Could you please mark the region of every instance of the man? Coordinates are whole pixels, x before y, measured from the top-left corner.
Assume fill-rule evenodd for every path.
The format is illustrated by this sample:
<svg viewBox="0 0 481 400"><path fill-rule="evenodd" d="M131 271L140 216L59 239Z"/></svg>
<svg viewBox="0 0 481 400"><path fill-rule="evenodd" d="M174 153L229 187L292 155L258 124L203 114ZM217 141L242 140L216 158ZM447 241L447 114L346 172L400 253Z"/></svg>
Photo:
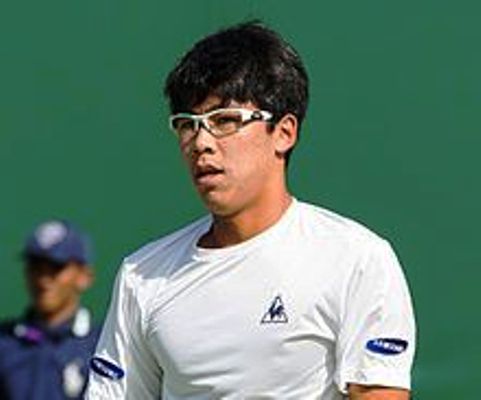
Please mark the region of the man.
<svg viewBox="0 0 481 400"><path fill-rule="evenodd" d="M180 148L197 190L210 215L145 247L126 259L117 279L107 320L91 365L93 371L87 394L88 399L229 399L340 399L347 395L350 400L404 400L409 398L410 372L414 351L414 323L409 293L398 262L388 243L358 224L328 211L293 199L286 187L286 169L289 156L296 143L307 104L309 79L298 55L279 35L257 23L246 23L218 32L198 42L182 59L168 77L165 90L172 112L170 125L177 135Z"/></svg>
<svg viewBox="0 0 481 400"><path fill-rule="evenodd" d="M5 400L39 400L82 399L88 375L88 361L92 354L98 337L99 330L92 326L90 314L88 310L80 306L80 296L92 284L93 274L90 264L90 251L88 238L71 224L64 221L48 221L36 228L27 241L22 255L25 263L25 274L31 299L31 303L25 314L20 318L0 324L0 399Z"/></svg>

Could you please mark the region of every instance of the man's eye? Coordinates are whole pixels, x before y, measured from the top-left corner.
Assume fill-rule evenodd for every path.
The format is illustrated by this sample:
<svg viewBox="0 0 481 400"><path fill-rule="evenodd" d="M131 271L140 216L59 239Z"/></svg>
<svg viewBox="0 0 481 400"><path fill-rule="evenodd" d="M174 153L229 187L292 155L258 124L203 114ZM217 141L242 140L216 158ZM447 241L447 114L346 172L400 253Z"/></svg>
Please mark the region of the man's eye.
<svg viewBox="0 0 481 400"><path fill-rule="evenodd" d="M177 131L182 132L189 131L194 129L194 121L190 119L180 119L174 122L174 127Z"/></svg>
<svg viewBox="0 0 481 400"><path fill-rule="evenodd" d="M226 115L220 115L213 118L213 122L218 126L220 126L230 124L238 124L242 122L242 120L240 116L235 114L230 114Z"/></svg>

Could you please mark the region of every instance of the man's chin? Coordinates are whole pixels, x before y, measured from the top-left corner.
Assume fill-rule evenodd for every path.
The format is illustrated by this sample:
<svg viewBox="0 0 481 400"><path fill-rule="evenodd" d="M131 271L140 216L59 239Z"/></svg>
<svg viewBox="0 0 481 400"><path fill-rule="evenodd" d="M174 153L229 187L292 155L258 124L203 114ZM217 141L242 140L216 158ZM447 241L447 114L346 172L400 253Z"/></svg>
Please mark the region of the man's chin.
<svg viewBox="0 0 481 400"><path fill-rule="evenodd" d="M206 207L212 214L223 217L227 217L233 215L235 211L231 201L229 201L228 197L224 191L224 193L217 191L208 191L200 194L201 198L203 202Z"/></svg>
<svg viewBox="0 0 481 400"><path fill-rule="evenodd" d="M40 314L45 315L49 315L56 312L59 308L59 306L58 302L53 300L53 299L44 298L40 298L35 300L35 308Z"/></svg>

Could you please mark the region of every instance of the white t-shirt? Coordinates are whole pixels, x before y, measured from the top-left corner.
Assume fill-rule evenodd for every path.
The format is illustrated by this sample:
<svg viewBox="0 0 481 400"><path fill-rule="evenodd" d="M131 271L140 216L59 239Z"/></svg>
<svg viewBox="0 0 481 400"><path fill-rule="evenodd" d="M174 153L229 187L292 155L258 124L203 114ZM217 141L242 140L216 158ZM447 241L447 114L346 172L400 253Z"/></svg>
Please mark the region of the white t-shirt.
<svg viewBox="0 0 481 400"><path fill-rule="evenodd" d="M388 243L359 224L321 208L294 200L277 224L249 240L226 248L208 249L196 247L198 240L210 227L212 219L205 217L170 235L146 246L126 259L118 275L109 311L92 365L87 399L178 400L227 399L311 399L334 400L342 399L348 382L410 388L410 373L415 347L415 326L409 291L397 259Z"/></svg>

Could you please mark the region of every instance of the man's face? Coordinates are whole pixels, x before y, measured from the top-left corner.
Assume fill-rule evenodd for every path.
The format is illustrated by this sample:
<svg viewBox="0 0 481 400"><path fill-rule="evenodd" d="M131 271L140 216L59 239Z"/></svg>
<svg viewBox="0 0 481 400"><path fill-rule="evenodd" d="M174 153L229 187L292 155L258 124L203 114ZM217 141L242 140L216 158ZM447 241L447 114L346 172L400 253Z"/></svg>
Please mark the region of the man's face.
<svg viewBox="0 0 481 400"><path fill-rule="evenodd" d="M278 189L276 185L283 184L283 179L279 179L279 174L284 175L284 162L276 153L275 144L275 131L269 131L267 123L263 121L253 121L245 125L237 132L227 136L217 138L201 127L195 137L187 143L180 143L181 150L189 168L192 179L202 199L211 212L217 215L226 216L233 215L250 206L255 206L256 202L269 194L269 192ZM252 102L242 104L232 101L227 105L222 105L219 98L210 96L201 104L192 110L196 114L202 114L222 107L243 108L254 110L259 110Z"/></svg>
<svg viewBox="0 0 481 400"><path fill-rule="evenodd" d="M33 307L40 315L47 316L54 316L63 312L76 306L81 292L89 285L91 277L88 267L72 262L62 265L58 265L46 260L36 260L27 262L26 269L26 277Z"/></svg>

